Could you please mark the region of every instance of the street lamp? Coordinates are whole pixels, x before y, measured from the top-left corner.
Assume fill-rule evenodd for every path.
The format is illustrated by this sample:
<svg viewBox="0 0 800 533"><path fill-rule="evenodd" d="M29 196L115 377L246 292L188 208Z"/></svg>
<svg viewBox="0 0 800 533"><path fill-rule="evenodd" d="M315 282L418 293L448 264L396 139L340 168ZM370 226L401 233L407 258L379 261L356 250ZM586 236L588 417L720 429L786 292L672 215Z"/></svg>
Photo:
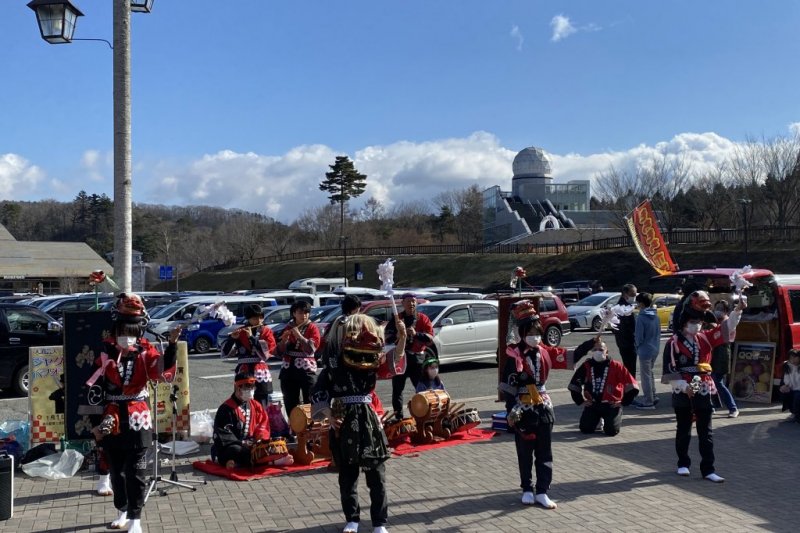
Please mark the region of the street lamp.
<svg viewBox="0 0 800 533"><path fill-rule="evenodd" d="M347 244L349 237L344 235L340 236L341 245L343 246L344 266L344 271L345 287L349 286L348 285L347 264Z"/></svg>
<svg viewBox="0 0 800 533"><path fill-rule="evenodd" d="M747 263L748 261L748 235L747 214L747 210L750 203L751 205L751 200L742 198L738 200L742 207L743 232L744 236L744 262Z"/></svg>
<svg viewBox="0 0 800 533"><path fill-rule="evenodd" d="M113 102L114 128L114 272L117 283L124 293L132 290L132 224L131 201L132 192L131 175L131 121L130 52L130 11L149 13L152 9L153 0L113 0ZM72 42L77 17L84 15L68 0L32 0L27 6L35 11L42 38L53 45Z"/></svg>

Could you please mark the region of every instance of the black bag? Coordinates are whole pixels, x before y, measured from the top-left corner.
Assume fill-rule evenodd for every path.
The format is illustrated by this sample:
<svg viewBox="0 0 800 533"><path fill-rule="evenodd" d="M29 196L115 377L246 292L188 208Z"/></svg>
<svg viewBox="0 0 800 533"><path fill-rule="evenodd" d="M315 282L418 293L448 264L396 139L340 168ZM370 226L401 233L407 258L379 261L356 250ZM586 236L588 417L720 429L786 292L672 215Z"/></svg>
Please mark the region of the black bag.
<svg viewBox="0 0 800 533"><path fill-rule="evenodd" d="M26 464L50 455L58 453L55 445L51 443L42 443L32 448L25 453L20 462L20 464Z"/></svg>

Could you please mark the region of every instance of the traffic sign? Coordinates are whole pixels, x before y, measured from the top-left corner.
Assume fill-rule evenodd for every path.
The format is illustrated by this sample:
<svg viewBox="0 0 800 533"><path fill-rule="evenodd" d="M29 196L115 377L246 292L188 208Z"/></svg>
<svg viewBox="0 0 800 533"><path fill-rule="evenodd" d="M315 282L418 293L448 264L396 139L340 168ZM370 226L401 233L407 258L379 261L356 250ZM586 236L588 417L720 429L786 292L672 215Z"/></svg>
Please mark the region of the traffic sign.
<svg viewBox="0 0 800 533"><path fill-rule="evenodd" d="M169 280L173 279L173 266L169 265L161 265L159 268L159 279L164 280Z"/></svg>

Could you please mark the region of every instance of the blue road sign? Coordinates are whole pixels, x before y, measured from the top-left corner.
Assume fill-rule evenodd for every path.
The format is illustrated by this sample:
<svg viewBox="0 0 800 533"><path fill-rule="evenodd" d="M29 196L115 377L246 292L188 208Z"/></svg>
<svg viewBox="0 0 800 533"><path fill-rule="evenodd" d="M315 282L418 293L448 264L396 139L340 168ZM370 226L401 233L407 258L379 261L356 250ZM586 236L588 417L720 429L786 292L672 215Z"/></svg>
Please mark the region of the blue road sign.
<svg viewBox="0 0 800 533"><path fill-rule="evenodd" d="M161 265L159 268L159 279L164 280L169 280L173 279L173 266L169 265Z"/></svg>

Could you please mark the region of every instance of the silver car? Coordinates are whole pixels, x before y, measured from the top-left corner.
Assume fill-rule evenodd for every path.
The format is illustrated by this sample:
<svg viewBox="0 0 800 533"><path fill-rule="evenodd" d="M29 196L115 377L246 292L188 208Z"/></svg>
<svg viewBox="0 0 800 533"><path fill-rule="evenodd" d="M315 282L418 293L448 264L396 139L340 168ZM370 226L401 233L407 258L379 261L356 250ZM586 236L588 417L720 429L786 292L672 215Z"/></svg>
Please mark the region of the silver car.
<svg viewBox="0 0 800 533"><path fill-rule="evenodd" d="M417 310L430 318L434 332L434 340L440 363L448 363L471 360L495 358L498 345L498 302L491 300L451 300L447 301L433 302L418 305Z"/></svg>
<svg viewBox="0 0 800 533"><path fill-rule="evenodd" d="M599 331L601 320L600 313L602 308L615 305L620 297L620 292L600 292L586 297L567 307L568 316L571 329L588 328L594 331Z"/></svg>

